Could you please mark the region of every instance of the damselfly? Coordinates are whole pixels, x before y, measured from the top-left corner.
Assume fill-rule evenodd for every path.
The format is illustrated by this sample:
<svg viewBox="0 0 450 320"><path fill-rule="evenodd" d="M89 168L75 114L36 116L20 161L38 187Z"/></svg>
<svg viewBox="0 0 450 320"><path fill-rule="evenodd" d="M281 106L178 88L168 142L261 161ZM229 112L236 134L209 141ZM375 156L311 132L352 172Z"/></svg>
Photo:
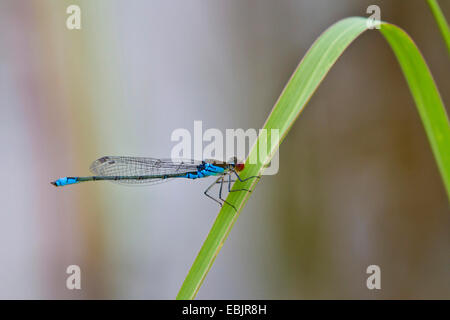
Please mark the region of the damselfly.
<svg viewBox="0 0 450 320"><path fill-rule="evenodd" d="M222 162L215 160L195 161L197 160L180 160L174 161L170 159L160 159L140 157L110 156L105 156L94 161L89 169L96 175L84 177L64 177L52 182L54 186L62 186L89 181L99 181L103 180L110 181L126 185L150 185L164 182L179 178L195 179L215 176L218 178L203 192L206 196L215 201L221 206L226 203L236 210L235 206L231 204L222 198L222 191L224 183L228 183L228 192L246 191L251 192L247 189L243 189L231 190L232 175L235 175L240 182L255 178L259 178L259 176L252 176L242 180L238 173L244 169L244 164L240 162L234 157L228 162ZM208 193L215 184L220 184L218 198L215 198Z"/></svg>

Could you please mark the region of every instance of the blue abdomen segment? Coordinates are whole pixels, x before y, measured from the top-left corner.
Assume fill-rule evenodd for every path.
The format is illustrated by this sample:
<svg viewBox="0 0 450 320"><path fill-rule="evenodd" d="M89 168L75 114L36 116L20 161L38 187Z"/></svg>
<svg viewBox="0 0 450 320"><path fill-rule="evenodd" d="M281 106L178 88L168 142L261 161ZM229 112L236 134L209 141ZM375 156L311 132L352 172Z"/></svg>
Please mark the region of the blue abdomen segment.
<svg viewBox="0 0 450 320"><path fill-rule="evenodd" d="M53 184L57 186L63 186L71 184L75 184L75 183L79 182L77 178L73 177L63 177L65 178L61 178L55 181Z"/></svg>
<svg viewBox="0 0 450 320"><path fill-rule="evenodd" d="M209 176L213 176L224 172L224 168L207 163L206 163L202 165L201 165L196 173L187 173L185 177L190 179L194 179L201 178Z"/></svg>

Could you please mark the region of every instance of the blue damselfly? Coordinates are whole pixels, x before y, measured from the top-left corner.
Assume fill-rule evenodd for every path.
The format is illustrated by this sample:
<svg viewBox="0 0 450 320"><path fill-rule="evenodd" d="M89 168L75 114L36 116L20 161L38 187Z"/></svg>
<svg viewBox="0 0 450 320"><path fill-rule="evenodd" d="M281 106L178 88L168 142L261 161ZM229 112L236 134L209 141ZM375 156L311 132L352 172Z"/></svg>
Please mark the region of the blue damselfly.
<svg viewBox="0 0 450 320"><path fill-rule="evenodd" d="M244 170L244 163L240 162L234 157L228 162L223 162L216 160L206 160L202 161L192 160L182 160L160 159L141 157L111 156L105 156L94 161L89 169L96 175L84 177L64 177L52 182L54 186L62 186L90 181L110 181L126 185L150 185L164 182L179 178L196 179L214 176L218 178L203 192L206 196L215 201L221 206L226 203L236 210L235 206L231 204L222 198L222 191L224 183L228 183L228 192L246 191L251 192L247 189L243 189L231 190L232 175L235 175L238 180L242 182L255 178L259 178L259 176L253 176L242 180L238 173ZM218 198L215 198L208 193L215 184L220 184ZM226 182L224 178L228 178Z"/></svg>

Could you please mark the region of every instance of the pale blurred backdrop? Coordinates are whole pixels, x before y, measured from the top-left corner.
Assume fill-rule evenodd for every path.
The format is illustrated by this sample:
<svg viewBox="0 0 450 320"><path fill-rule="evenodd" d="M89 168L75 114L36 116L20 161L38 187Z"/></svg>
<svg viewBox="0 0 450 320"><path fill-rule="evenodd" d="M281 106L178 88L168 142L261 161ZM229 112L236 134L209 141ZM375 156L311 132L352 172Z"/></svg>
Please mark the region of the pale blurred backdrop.
<svg viewBox="0 0 450 320"><path fill-rule="evenodd" d="M280 92L303 55L317 37L334 22L349 16L368 16L365 9L372 3L380 6L382 19L400 25L413 37L428 62L445 104L450 105L450 62L444 43L425 1L327 0L102 1L0 0L0 139L1 143L0 298L115 299L174 299L220 208L202 194L209 181L179 181L155 186L130 188L109 183L88 183L56 189L48 182L62 176L89 175L89 163L103 155L169 157L174 143L169 140L173 130L179 128L193 129L193 120L203 120L203 128L261 128ZM355 41L337 62L280 147L280 174L262 178L242 213L199 292L198 299L311 299L450 298L450 213L446 194L415 106L395 57L378 31L369 31ZM81 266L82 290L66 290L66 267L72 264ZM66 8L73 3L81 6L82 30L66 29ZM366 289L366 267L373 264L381 266L381 290ZM446 17L450 19L450 1L439 1Z"/></svg>

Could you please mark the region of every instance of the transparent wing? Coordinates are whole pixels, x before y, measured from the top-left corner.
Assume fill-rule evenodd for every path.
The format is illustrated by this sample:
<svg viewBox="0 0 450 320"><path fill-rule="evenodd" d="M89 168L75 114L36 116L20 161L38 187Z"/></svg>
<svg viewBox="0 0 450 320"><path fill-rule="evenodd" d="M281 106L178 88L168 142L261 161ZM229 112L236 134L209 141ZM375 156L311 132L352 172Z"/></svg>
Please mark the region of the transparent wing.
<svg viewBox="0 0 450 320"><path fill-rule="evenodd" d="M105 156L94 161L90 167L90 169L95 175L102 176L145 176L149 175L154 176L176 174L183 174L189 172L197 172L197 166L203 162L194 160L182 159L173 162L171 159L160 159L141 157L113 156ZM168 178L164 179L160 178L155 178L151 179L138 179L120 180L112 181L120 184L131 185L148 185L166 182L175 178Z"/></svg>

